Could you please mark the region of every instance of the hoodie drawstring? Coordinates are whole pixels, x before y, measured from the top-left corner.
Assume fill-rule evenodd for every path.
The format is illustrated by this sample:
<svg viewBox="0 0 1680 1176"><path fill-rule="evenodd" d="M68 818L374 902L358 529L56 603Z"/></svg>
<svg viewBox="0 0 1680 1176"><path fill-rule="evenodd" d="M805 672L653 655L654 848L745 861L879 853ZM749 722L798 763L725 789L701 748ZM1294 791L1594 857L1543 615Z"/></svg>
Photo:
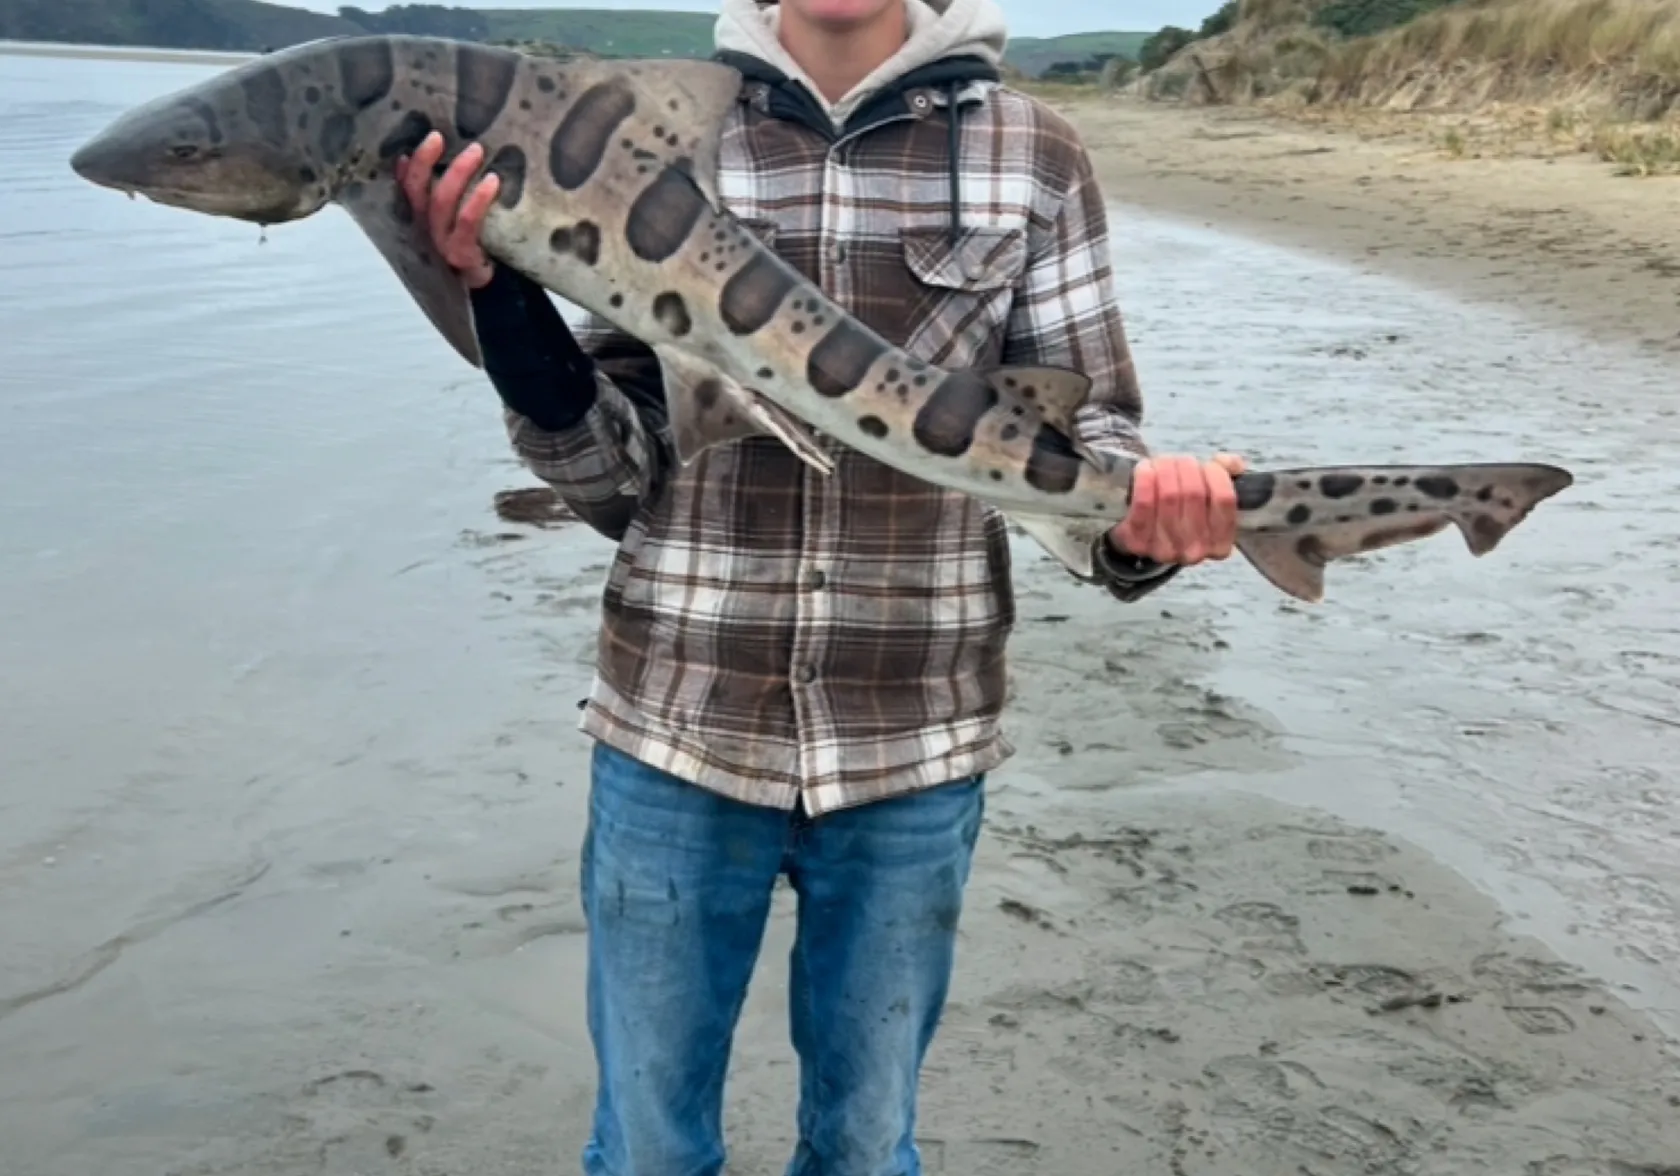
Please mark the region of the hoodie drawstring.
<svg viewBox="0 0 1680 1176"><path fill-rule="evenodd" d="M953 79L947 84L949 141L948 157L950 196L950 240L953 247L957 245L961 235L960 188L960 136L958 99L959 81Z"/></svg>

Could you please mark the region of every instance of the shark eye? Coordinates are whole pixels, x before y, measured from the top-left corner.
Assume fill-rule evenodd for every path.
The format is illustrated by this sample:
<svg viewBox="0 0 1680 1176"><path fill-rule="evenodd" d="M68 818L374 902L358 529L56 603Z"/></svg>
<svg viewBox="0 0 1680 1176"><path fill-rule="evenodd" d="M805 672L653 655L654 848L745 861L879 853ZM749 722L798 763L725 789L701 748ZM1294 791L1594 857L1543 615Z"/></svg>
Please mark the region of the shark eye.
<svg viewBox="0 0 1680 1176"><path fill-rule="evenodd" d="M173 158L180 160L187 160L196 157L199 153L198 147L191 144L176 144L169 149Z"/></svg>

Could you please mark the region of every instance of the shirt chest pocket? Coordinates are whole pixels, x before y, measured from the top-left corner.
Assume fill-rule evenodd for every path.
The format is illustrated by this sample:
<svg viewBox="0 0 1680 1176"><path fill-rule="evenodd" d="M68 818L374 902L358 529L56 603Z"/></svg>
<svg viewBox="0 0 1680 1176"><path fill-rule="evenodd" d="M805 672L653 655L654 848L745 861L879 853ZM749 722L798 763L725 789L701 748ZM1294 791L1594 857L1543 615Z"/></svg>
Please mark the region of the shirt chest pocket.
<svg viewBox="0 0 1680 1176"><path fill-rule="evenodd" d="M1028 246L1025 228L1005 225L963 226L954 236L949 226L907 227L899 231L900 248L910 282L907 321L910 332L906 348L945 366L969 366L983 362L996 362L1002 351L1015 289L1028 265Z"/></svg>

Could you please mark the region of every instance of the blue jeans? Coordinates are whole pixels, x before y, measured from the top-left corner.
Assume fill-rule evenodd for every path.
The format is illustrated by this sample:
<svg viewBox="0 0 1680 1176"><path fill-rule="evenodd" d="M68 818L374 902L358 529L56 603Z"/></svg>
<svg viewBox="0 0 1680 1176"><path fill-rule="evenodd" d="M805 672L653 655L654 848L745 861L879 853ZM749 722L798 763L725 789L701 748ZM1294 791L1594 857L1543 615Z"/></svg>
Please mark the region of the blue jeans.
<svg viewBox="0 0 1680 1176"><path fill-rule="evenodd" d="M760 949L777 876L785 871L798 899L797 932L790 959L789 1004L792 1042L800 1063L799 1140L786 1176L920 1176L914 1137L918 1075L945 1003L963 894L982 817L984 778L978 777L812 819L722 798L598 744L593 755L590 809L581 866L582 900L589 931L587 1008L599 1080L592 1134L582 1153L587 1176L715 1176L723 1170L722 1093L733 1035Z"/></svg>

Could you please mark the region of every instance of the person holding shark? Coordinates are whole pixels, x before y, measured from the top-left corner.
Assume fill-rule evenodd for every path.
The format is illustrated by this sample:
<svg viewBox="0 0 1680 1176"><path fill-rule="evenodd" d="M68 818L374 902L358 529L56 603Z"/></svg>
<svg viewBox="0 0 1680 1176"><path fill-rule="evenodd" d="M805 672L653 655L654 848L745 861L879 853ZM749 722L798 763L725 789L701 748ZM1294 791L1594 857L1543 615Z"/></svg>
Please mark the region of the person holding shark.
<svg viewBox="0 0 1680 1176"><path fill-rule="evenodd" d="M398 166L407 198L469 290L487 377L502 399L512 444L531 469L619 548L605 590L597 678L581 724L595 742L581 887L589 931L588 1018L599 1069L598 1101L582 1167L589 1176L710 1176L723 1170L722 1091L735 1025L756 962L777 875L786 873L799 900L789 991L792 1039L801 1063L798 1139L787 1176L917 1176L916 1097L920 1068L942 1015L987 774L1011 753L1002 729L1005 645L1016 617L1005 522L959 493L926 485L857 453L835 453L832 475L810 471L775 438L749 438L682 465L668 451L660 361L646 345L597 319L572 332L540 286L487 258L478 233L499 189L475 146L437 175L444 142L434 133ZM1096 579L1121 601L1138 601L1186 567L1232 554L1241 458L1150 457L1141 433L1141 393L1112 287L1104 204L1085 151L1064 119L998 81L1007 26L993 0L726 0L717 25L718 58L743 72L742 94L724 134L718 181L723 201L844 307L897 344L947 370L1003 364L1071 367L1091 379L1080 439L1139 459L1126 518L1099 543Z"/></svg>

